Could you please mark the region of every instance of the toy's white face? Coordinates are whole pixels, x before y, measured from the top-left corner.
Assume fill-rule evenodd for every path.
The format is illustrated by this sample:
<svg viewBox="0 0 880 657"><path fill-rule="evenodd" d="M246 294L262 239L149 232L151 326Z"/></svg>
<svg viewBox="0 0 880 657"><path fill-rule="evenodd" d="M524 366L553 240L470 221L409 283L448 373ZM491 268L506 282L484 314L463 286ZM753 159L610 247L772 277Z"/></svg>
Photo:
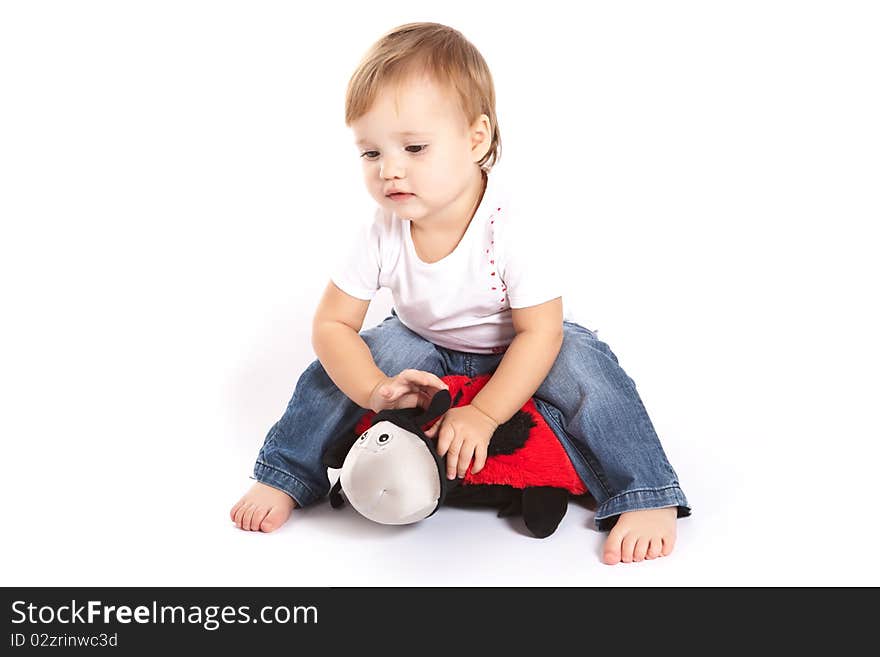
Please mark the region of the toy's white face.
<svg viewBox="0 0 880 657"><path fill-rule="evenodd" d="M352 506L365 517L384 524L407 524L427 517L438 504L440 493L440 475L433 455L421 438L389 421L381 421L359 436L346 457L340 475L343 490Z"/></svg>
<svg viewBox="0 0 880 657"><path fill-rule="evenodd" d="M409 437L414 437L409 432L392 423L383 421L372 427L363 433L358 439L353 447L376 453L393 450L401 441L394 441L398 434L405 434ZM384 425L380 428L377 428L379 424Z"/></svg>

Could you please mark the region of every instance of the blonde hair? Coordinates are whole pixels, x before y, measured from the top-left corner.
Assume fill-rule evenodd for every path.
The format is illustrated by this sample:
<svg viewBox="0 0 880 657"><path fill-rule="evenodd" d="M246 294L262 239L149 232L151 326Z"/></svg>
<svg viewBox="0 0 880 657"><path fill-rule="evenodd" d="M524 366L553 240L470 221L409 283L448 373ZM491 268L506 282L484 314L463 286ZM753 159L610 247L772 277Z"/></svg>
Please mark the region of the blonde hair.
<svg viewBox="0 0 880 657"><path fill-rule="evenodd" d="M490 148L478 164L483 170L490 170L500 157L501 142L495 108L495 89L490 71L482 55L459 31L441 24L429 22L415 22L398 26L382 35L366 52L350 79L345 96L345 121L346 127L368 112L379 92L387 86L398 88L411 78L426 75L447 91L457 96L462 112L470 127L483 113L488 116L492 132Z"/></svg>

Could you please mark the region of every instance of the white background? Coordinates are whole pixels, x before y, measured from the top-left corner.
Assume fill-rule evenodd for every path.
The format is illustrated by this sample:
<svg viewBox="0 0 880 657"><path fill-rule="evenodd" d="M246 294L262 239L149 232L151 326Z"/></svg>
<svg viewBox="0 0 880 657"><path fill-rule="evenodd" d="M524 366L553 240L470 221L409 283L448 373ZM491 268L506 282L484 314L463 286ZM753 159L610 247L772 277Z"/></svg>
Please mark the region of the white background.
<svg viewBox="0 0 880 657"><path fill-rule="evenodd" d="M0 5L0 274L2 278L2 562L3 585L880 585L877 562L878 373L877 271L880 165L880 20L871 2L540 2L410 2L406 3L154 2L7 2ZM636 565L603 566L598 559L604 536L592 530L592 513L574 505L553 537L540 541L492 512L447 509L413 528L388 528L323 504L301 511L272 535L238 531L227 512L252 482L248 477L265 434L282 413L300 373L311 360L310 321L339 245L371 211L351 133L343 121L344 88L360 57L381 32L417 19L455 26L481 50L494 75L503 148L500 166L547 199L547 215L534 218L556 232L569 286L564 304L610 345L634 380L695 512L681 523L673 556ZM384 289L370 307L365 329L387 316L392 301Z"/></svg>

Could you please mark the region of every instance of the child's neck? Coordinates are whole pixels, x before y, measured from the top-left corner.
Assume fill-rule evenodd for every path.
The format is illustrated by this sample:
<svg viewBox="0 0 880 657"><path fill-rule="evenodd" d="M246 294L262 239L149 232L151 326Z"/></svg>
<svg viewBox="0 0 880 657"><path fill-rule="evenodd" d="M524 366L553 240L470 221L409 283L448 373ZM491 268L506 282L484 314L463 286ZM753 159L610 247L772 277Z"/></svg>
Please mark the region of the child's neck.
<svg viewBox="0 0 880 657"><path fill-rule="evenodd" d="M487 184L487 174L481 170L480 192L476 195L476 201L472 203L470 211L465 214L467 221L447 224L438 223L431 219L427 221L427 226L419 225L414 221L410 221L410 235L417 254L422 261L429 263L436 262L444 258L455 250L466 232L482 200Z"/></svg>
<svg viewBox="0 0 880 657"><path fill-rule="evenodd" d="M457 212L457 208L451 208L451 215L447 218L433 218L412 222L412 233L423 235L429 241L434 239L445 240L455 237L456 245L466 231L482 201L488 183L488 174L480 168L480 175L471 193L465 196L474 200L468 205L469 209L464 213Z"/></svg>

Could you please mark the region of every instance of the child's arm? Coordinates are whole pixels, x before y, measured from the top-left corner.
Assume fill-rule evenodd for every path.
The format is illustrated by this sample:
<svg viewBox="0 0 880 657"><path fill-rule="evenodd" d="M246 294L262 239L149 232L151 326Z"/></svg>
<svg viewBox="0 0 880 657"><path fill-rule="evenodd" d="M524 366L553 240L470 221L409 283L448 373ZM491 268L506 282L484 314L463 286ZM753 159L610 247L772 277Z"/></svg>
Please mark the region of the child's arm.
<svg viewBox="0 0 880 657"><path fill-rule="evenodd" d="M510 344L494 374L472 401L471 405L490 417L498 424L506 422L524 405L540 386L551 369L561 348L563 340L563 312L562 297L534 306L511 310L516 335Z"/></svg>
<svg viewBox="0 0 880 657"><path fill-rule="evenodd" d="M321 364L335 385L350 399L363 408L368 408L371 393L378 383L388 378L375 364L368 346L359 335L370 302L350 296L330 281L316 311L312 326L312 346Z"/></svg>

